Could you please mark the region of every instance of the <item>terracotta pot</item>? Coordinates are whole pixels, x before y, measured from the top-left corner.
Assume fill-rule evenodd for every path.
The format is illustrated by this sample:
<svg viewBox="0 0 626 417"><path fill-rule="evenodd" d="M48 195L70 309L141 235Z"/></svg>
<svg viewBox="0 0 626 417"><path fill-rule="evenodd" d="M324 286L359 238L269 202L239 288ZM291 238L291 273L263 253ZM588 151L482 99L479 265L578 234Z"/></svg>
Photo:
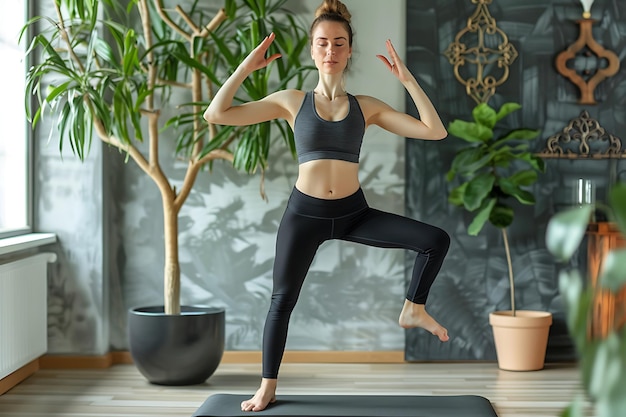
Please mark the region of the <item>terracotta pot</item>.
<svg viewBox="0 0 626 417"><path fill-rule="evenodd" d="M548 312L518 310L514 317L511 311L501 311L490 313L489 321L492 325L499 368L504 370L517 371L530 371L543 369L544 365L549 331L552 321L552 314Z"/></svg>

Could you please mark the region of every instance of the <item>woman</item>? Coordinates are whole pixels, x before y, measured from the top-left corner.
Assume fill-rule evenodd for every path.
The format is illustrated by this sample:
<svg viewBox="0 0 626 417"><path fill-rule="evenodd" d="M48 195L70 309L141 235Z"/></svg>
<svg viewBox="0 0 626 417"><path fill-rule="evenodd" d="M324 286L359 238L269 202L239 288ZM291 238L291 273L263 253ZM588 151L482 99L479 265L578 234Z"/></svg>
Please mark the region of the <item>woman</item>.
<svg viewBox="0 0 626 417"><path fill-rule="evenodd" d="M328 239L340 239L378 247L411 249L417 253L413 275L399 319L399 325L405 328L422 327L444 341L448 340L447 330L432 318L425 310L426 298L449 247L450 237L441 229L401 216L372 209L367 205L358 180L359 157L362 138L368 125L377 125L399 136L429 140L441 140L448 134L434 107L396 52L390 41L386 44L390 59L381 55L377 56L406 88L419 111L420 119L395 110L377 99L363 95L353 96L344 89L344 76L352 51L352 33L350 14L344 4L336 0L325 0L318 9L310 30L311 54L319 73L319 81L313 91L285 90L271 94L260 100L233 106L233 99L242 82L253 72L280 58L280 54L265 56L275 37L271 33L245 59L219 90L203 116L208 122L226 125L249 125L280 118L286 120L294 131L299 165L298 177L278 230L274 268L272 301L266 321L263 340L263 376L260 388L252 398L241 404L243 411L261 411L275 400L278 371L286 342L288 322L307 272L319 245Z"/></svg>

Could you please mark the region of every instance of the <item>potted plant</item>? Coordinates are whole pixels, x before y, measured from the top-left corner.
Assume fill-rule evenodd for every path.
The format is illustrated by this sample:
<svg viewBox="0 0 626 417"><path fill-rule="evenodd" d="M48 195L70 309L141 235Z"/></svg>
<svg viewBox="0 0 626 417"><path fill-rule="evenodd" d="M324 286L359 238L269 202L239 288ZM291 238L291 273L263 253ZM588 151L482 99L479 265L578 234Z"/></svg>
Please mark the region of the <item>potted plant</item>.
<svg viewBox="0 0 626 417"><path fill-rule="evenodd" d="M616 327L610 328L608 334L597 337L589 332L595 306L594 299L602 291L609 291L614 294L623 293L626 289L626 247L608 251L602 260L598 278L595 284L590 285L589 280L584 279L585 274L576 269L565 267L561 272L559 278L560 290L565 302L567 315L567 325L578 352L582 383L589 398L592 402L598 416L626 416L626 329L622 320ZM554 215L550 220L546 234L546 244L550 252L562 263L568 263L572 259L584 236L593 211L602 210L621 235L622 239L626 241L626 184L621 183L612 187L609 194L609 205L586 205L569 209ZM583 398L577 398L564 413L563 417L574 417L583 416ZM621 316L623 320L624 310L618 308L613 313Z"/></svg>
<svg viewBox="0 0 626 417"><path fill-rule="evenodd" d="M308 43L308 31L283 6L287 0L224 0L223 7L211 16L205 5L192 1L174 8L165 8L161 0L133 0L126 2L111 0L49 0L56 16L32 18L24 27L21 38L34 28L27 55L37 55L27 75L26 102L29 117L34 128L48 112L58 119L56 130L61 150L68 141L74 154L82 160L89 151L93 133L103 142L119 150L122 158L132 161L153 180L162 197L164 229L164 305L133 308L129 313L129 346L134 362L151 383L176 385L201 383L211 375L221 360L224 347L224 312L222 308L180 306L180 268L178 254L178 215L202 168L222 159L247 173L266 170L271 140L278 135L294 150L292 132L281 122L270 122L248 127L224 127L207 124L201 116L220 84L251 50L270 32L277 34L271 53L281 52L285 58L257 72L243 84L244 99L257 99L273 91L288 87L301 88L310 67L301 64L300 58ZM159 145L164 140L176 141L177 157L188 161L183 186L175 187L163 171L159 159ZM168 109L176 109L177 116L164 122L160 116ZM190 346L190 340L208 343L203 347ZM165 127L173 132L168 136L162 134Z"/></svg>
<svg viewBox="0 0 626 417"><path fill-rule="evenodd" d="M458 178L458 184L449 192L449 202L466 210L472 217L467 234L476 236L488 222L500 229L508 268L511 310L490 312L489 321L493 328L499 368L508 370L534 370L543 368L549 330L552 320L551 312L517 311L515 304L515 291L513 270L507 230L514 220L515 208L509 201L514 201L526 205L535 204L535 198L528 188L538 180L538 173L545 171L543 160L531 153L529 141L537 137L539 130L521 128L505 131L499 124L505 117L522 107L517 103L510 102L504 104L497 110L482 102L472 109L473 121L455 120L448 125L449 133L467 142L467 146L458 151L453 160L446 179L451 182Z"/></svg>

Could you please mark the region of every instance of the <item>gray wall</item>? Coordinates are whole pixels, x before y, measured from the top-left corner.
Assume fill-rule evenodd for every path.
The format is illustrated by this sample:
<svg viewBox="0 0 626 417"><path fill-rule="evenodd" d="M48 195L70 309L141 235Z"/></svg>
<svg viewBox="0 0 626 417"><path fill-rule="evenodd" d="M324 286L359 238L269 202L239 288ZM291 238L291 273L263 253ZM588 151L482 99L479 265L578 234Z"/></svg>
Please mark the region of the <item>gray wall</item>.
<svg viewBox="0 0 626 417"><path fill-rule="evenodd" d="M103 354L109 350L108 290L108 262L105 250L105 236L108 226L104 219L106 196L103 189L104 155L100 141L95 141L90 153L83 163L73 156L68 145L60 153L57 140L47 140L55 120L49 117L42 120L33 139L34 160L33 177L34 203L34 231L56 233L58 243L40 249L44 251L54 251L57 255L57 262L49 264L48 293L48 348L50 353ZM34 14L56 16L51 2L41 0L34 3Z"/></svg>

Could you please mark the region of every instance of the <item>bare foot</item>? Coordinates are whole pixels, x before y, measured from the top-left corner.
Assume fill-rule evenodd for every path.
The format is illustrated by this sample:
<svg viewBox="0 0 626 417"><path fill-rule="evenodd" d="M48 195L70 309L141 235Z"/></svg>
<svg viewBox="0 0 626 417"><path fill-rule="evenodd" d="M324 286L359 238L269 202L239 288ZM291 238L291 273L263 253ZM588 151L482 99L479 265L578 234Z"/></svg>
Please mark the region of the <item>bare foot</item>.
<svg viewBox="0 0 626 417"><path fill-rule="evenodd" d="M267 405L276 401L275 393L277 385L277 379L271 379L263 378L260 387L252 398L241 403L241 411L261 411L265 409Z"/></svg>
<svg viewBox="0 0 626 417"><path fill-rule="evenodd" d="M403 308L399 318L399 325L404 328L411 328L420 327L430 332L444 342L449 340L447 329L442 326L427 313L423 304L416 304L406 299Z"/></svg>

